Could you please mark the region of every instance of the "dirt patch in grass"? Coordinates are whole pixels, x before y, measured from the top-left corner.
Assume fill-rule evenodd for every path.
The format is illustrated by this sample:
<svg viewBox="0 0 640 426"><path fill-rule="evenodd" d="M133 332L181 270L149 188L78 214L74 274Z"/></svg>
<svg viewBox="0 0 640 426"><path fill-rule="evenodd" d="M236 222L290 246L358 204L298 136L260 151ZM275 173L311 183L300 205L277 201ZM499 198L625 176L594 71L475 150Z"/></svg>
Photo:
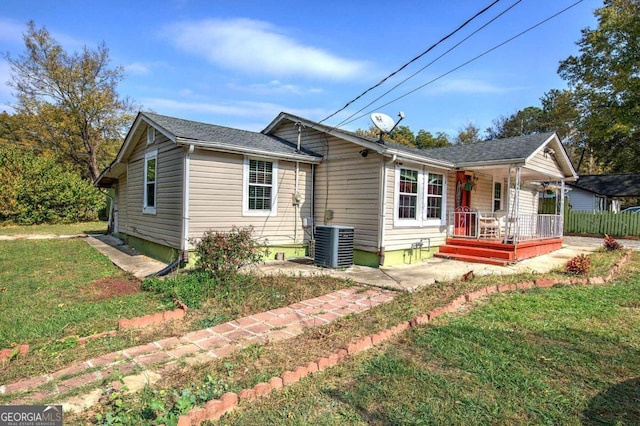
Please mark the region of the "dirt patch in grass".
<svg viewBox="0 0 640 426"><path fill-rule="evenodd" d="M115 276L103 277L86 286L83 290L89 294L89 300L96 301L137 293L141 291L140 286L140 281L133 277L123 276L119 276Z"/></svg>

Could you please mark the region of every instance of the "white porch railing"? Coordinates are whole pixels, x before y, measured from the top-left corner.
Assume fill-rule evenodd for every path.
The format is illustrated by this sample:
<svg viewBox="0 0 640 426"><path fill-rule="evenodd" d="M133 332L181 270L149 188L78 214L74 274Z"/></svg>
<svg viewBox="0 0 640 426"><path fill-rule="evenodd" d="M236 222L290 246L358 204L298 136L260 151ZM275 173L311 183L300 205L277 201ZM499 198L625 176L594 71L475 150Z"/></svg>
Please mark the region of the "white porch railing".
<svg viewBox="0 0 640 426"><path fill-rule="evenodd" d="M537 239L548 239L561 237L563 233L563 215L539 214L518 215L517 217L507 218L499 216L494 213L481 212L474 209L462 208L454 212L450 212L448 216L447 237L452 238L467 238L471 239L500 240L511 243L518 241L523 241Z"/></svg>

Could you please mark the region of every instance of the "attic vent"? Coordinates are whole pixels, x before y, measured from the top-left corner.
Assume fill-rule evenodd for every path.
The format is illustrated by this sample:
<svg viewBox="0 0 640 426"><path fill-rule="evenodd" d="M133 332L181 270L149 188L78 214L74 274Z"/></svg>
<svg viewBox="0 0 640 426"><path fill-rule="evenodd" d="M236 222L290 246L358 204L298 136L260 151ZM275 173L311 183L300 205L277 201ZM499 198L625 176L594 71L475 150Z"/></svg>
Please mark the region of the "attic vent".
<svg viewBox="0 0 640 426"><path fill-rule="evenodd" d="M354 228L347 226L329 226L321 225L316 227L315 250L314 261L316 265L335 268L348 267L353 264L353 256Z"/></svg>

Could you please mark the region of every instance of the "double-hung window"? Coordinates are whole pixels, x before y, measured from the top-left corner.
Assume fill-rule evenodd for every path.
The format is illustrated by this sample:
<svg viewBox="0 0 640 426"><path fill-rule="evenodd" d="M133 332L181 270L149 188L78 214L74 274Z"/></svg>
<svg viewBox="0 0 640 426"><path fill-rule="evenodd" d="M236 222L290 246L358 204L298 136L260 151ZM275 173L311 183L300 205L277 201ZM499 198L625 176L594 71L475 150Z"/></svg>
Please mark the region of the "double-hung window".
<svg viewBox="0 0 640 426"><path fill-rule="evenodd" d="M494 182L493 201L493 213L502 209L502 183L500 182Z"/></svg>
<svg viewBox="0 0 640 426"><path fill-rule="evenodd" d="M243 214L248 215L258 215L271 216L276 215L277 210L276 205L276 193L277 163L272 161L257 159L245 159L244 187Z"/></svg>
<svg viewBox="0 0 640 426"><path fill-rule="evenodd" d="M445 174L432 173L425 170L413 169L398 166L396 170L396 189L397 193L395 204L394 224L398 226L424 226L441 225L444 217L446 187Z"/></svg>
<svg viewBox="0 0 640 426"><path fill-rule="evenodd" d="M156 214L157 186L157 150L146 152L144 162L144 184L143 207L143 213Z"/></svg>
<svg viewBox="0 0 640 426"><path fill-rule="evenodd" d="M417 219L418 205L418 171L409 169L400 169L399 188L398 208L397 213L398 219Z"/></svg>
<svg viewBox="0 0 640 426"><path fill-rule="evenodd" d="M444 174L427 173L425 177L427 181L427 189L425 197L426 199L425 218L426 220L435 219L442 219L444 187Z"/></svg>

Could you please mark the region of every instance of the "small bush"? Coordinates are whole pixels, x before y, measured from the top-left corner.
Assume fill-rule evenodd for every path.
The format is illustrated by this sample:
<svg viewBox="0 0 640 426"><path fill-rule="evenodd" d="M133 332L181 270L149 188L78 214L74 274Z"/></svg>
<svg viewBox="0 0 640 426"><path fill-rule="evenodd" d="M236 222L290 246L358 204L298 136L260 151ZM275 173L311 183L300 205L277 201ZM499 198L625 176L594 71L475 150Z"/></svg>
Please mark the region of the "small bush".
<svg viewBox="0 0 640 426"><path fill-rule="evenodd" d="M209 231L205 232L203 236L195 245L195 250L198 256L197 266L202 269L210 272L218 277L233 275L243 266L260 261L265 256L268 254L268 250L261 246L253 237L253 227L241 228L234 226L231 231L225 232L219 232Z"/></svg>
<svg viewBox="0 0 640 426"><path fill-rule="evenodd" d="M605 234L604 242L603 244L606 250L612 251L621 249L622 245L616 240L614 238L610 236Z"/></svg>
<svg viewBox="0 0 640 426"><path fill-rule="evenodd" d="M591 263L588 257L584 254L579 254L581 255L576 256L567 262L566 268L566 272L571 274L578 275L584 275L588 273L590 269Z"/></svg>

